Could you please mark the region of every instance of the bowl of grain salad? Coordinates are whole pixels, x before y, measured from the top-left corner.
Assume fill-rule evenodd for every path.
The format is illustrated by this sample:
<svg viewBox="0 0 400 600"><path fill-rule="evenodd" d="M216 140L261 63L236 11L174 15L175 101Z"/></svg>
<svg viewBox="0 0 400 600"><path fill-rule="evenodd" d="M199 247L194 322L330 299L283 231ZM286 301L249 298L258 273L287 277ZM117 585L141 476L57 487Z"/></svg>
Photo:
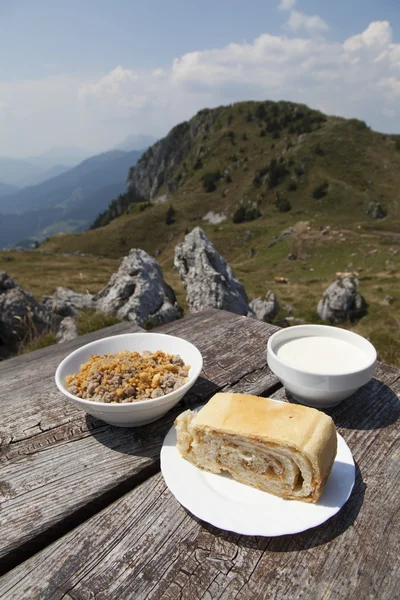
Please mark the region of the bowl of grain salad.
<svg viewBox="0 0 400 600"><path fill-rule="evenodd" d="M60 363L55 376L56 385L63 394L86 412L112 425L127 427L140 426L154 421L165 415L174 405L178 403L193 385L201 372L203 362L201 354L195 346L186 340L171 335L148 332L117 335L101 339L85 345L71 353Z"/></svg>

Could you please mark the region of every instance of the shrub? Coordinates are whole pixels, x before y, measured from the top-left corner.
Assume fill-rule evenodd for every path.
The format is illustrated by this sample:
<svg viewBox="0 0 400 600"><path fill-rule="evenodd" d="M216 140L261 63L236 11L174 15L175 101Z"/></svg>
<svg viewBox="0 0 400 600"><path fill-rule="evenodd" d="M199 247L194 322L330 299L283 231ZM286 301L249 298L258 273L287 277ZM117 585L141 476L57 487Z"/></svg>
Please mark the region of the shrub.
<svg viewBox="0 0 400 600"><path fill-rule="evenodd" d="M235 212L233 216L233 223L241 223L245 221L246 217L246 209L242 206L240 206Z"/></svg>
<svg viewBox="0 0 400 600"><path fill-rule="evenodd" d="M267 113L266 112L265 106L263 104L259 104L256 110L255 115L257 119L261 120L265 119Z"/></svg>
<svg viewBox="0 0 400 600"><path fill-rule="evenodd" d="M271 189L277 186L281 182L288 172L284 163L277 163L276 159L272 159L269 166L269 171L268 188Z"/></svg>
<svg viewBox="0 0 400 600"><path fill-rule="evenodd" d="M325 154L324 150L321 148L320 143L317 143L315 147L314 148L314 153L319 156L324 156Z"/></svg>
<svg viewBox="0 0 400 600"><path fill-rule="evenodd" d="M280 137L280 132L279 130L275 130L272 134L272 139L279 139Z"/></svg>
<svg viewBox="0 0 400 600"><path fill-rule="evenodd" d="M320 199L326 195L328 190L329 185L328 182L323 182L314 189L312 194L314 199Z"/></svg>
<svg viewBox="0 0 400 600"><path fill-rule="evenodd" d="M120 216L127 211L128 207L136 203L144 202L144 198L138 195L134 188L130 188L125 194L121 194L117 199L112 200L107 209L98 215L91 225L89 229L95 229L106 225L116 218Z"/></svg>
<svg viewBox="0 0 400 600"><path fill-rule="evenodd" d="M400 137L396 139L395 144L395 149L399 151L400 151Z"/></svg>
<svg viewBox="0 0 400 600"><path fill-rule="evenodd" d="M232 145L235 145L235 132L232 130L230 130L226 132L225 136L231 141Z"/></svg>
<svg viewBox="0 0 400 600"><path fill-rule="evenodd" d="M207 192L209 193L215 191L217 182L221 179L221 174L219 170L218 171L214 171L205 173L202 178L203 189Z"/></svg>
<svg viewBox="0 0 400 600"><path fill-rule="evenodd" d="M370 129L366 123L367 122L357 119L349 119L348 121L348 125L352 126L354 128L359 131L364 131L362 130Z"/></svg>
<svg viewBox="0 0 400 600"><path fill-rule="evenodd" d="M261 214L258 208L245 208L241 205L235 212L233 216L233 223L241 223L247 221L252 221L257 219L261 217Z"/></svg>
<svg viewBox="0 0 400 600"><path fill-rule="evenodd" d="M265 167L257 171L253 180L253 185L257 186L261 185L262 178L269 172L270 167L268 166Z"/></svg>
<svg viewBox="0 0 400 600"><path fill-rule="evenodd" d="M287 212L291 210L291 205L288 199L280 196L278 193L276 199L275 204L279 212Z"/></svg>
<svg viewBox="0 0 400 600"><path fill-rule="evenodd" d="M273 119L271 120L269 120L267 126L267 130L269 133L273 133L280 130L280 125L278 121Z"/></svg>
<svg viewBox="0 0 400 600"><path fill-rule="evenodd" d="M225 182L227 183L231 183L232 182L232 178L230 174L228 173L225 178Z"/></svg>
<svg viewBox="0 0 400 600"><path fill-rule="evenodd" d="M199 156L195 162L193 168L196 170L201 169L203 166L202 160Z"/></svg>
<svg viewBox="0 0 400 600"><path fill-rule="evenodd" d="M243 133L242 138L243 141L247 141L248 139L247 134L245 133Z"/></svg>
<svg viewBox="0 0 400 600"><path fill-rule="evenodd" d="M288 184L287 189L289 192L298 190L297 189L297 183L295 181L291 180Z"/></svg>
<svg viewBox="0 0 400 600"><path fill-rule="evenodd" d="M266 131L265 129L261 129L259 135L261 137L265 137L266 135Z"/></svg>
<svg viewBox="0 0 400 600"><path fill-rule="evenodd" d="M172 205L168 208L165 218L165 223L168 225L175 223L175 218L176 212Z"/></svg>

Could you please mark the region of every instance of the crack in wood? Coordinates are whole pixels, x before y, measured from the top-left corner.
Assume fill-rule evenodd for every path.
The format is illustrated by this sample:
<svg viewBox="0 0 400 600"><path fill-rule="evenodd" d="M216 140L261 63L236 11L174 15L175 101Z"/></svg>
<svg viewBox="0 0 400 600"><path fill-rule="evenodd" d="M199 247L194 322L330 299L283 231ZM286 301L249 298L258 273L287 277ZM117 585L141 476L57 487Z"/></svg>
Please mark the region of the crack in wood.
<svg viewBox="0 0 400 600"><path fill-rule="evenodd" d="M9 571L36 554L48 546L98 513L160 471L160 465L159 461L155 461L154 463L145 467L139 472L110 489L100 496L90 501L86 504L54 525L37 535L3 557L0 566L0 577Z"/></svg>

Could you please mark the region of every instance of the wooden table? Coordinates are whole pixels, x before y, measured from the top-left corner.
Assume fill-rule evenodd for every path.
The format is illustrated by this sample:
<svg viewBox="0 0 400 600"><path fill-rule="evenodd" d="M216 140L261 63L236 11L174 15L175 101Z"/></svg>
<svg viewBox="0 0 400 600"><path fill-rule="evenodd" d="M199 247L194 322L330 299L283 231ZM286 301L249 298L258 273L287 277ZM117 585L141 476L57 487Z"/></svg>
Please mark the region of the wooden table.
<svg viewBox="0 0 400 600"><path fill-rule="evenodd" d="M0 499L0 554L1 560L0 598L5 599L151 599L318 599L335 599L400 598L399 557L399 452L398 433L400 370L379 363L375 378L349 400L329 412L352 451L357 465L354 492L341 511L324 524L300 534L271 538L242 536L217 529L196 519L178 503L166 487L159 469L159 455L162 441L177 414L206 400L218 390L234 390L286 399L285 392L266 364L266 341L277 327L221 311L209 310L161 327L160 331L176 334L196 344L204 356L204 372L188 396L162 420L138 429L114 428L90 417L68 402L56 389L53 378L57 364L73 349L96 338L136 330L132 324L124 323L55 347L51 347L0 363L1 426Z"/></svg>

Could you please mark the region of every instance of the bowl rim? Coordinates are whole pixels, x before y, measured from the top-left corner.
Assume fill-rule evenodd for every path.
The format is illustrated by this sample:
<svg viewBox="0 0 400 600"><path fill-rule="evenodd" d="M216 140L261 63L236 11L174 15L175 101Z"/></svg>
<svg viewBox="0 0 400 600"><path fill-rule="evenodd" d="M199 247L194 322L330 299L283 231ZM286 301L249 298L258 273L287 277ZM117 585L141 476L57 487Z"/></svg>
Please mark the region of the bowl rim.
<svg viewBox="0 0 400 600"><path fill-rule="evenodd" d="M177 392L183 392L182 397L188 388L190 389L199 376L203 367L203 358L199 349L192 343L185 339L175 335L153 332L136 332L114 335L116 336L108 336L83 345L67 355L60 363L57 368L55 374L55 382L57 387L64 395L77 402L90 406L101 408L107 407L109 413L110 408L123 412L127 412L132 407L145 407L157 404L157 405L165 403L176 396ZM69 360L84 349L95 345L101 342L112 339L116 339L128 336L139 336L145 335L161 337L171 339L176 339L189 345L198 353L199 364L194 373L190 375L189 380L178 389L158 397L145 400L140 400L128 403L106 403L84 399L74 395L65 387L61 378L60 373L62 369Z"/></svg>
<svg viewBox="0 0 400 600"><path fill-rule="evenodd" d="M267 343L267 355L270 354L274 360L285 368L289 368L296 373L308 375L316 377L331 378L342 378L348 376L353 376L370 370L377 363L377 351L371 342L359 334L339 327L317 324L304 324L282 329L272 334ZM306 331L311 329L332 332L340 332L339 336L324 336L338 339L349 338L356 338L362 341L362 344L371 352L371 356L367 355L368 361L362 368L354 369L347 371L342 371L338 373L328 373L312 371L307 369L303 369L296 367L288 361L279 358L272 346L280 336L289 331ZM307 336L294 336L294 339ZM352 341L342 340L350 343ZM339 338L342 334L343 338Z"/></svg>

